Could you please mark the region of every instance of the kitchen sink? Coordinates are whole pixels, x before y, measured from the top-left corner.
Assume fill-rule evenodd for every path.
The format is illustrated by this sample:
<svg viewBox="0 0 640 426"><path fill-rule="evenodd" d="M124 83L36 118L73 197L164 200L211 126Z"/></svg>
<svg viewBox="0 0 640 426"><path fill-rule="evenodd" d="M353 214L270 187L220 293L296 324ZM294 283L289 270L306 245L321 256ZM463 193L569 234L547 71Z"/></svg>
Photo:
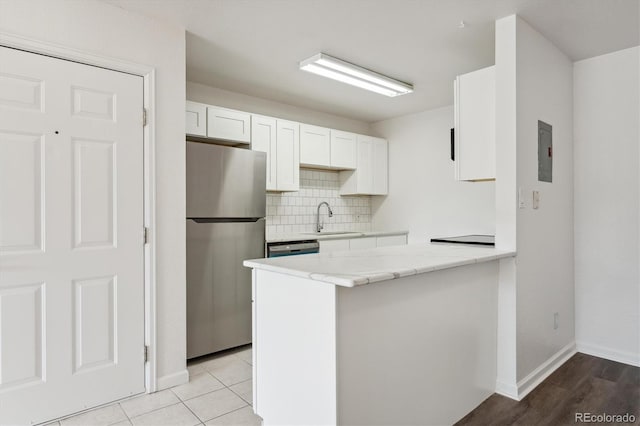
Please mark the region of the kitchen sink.
<svg viewBox="0 0 640 426"><path fill-rule="evenodd" d="M314 235L318 236L327 235L338 235L357 234L362 234L358 232L348 231L338 231L334 232L328 231L330 232L304 232L301 234L306 235Z"/></svg>

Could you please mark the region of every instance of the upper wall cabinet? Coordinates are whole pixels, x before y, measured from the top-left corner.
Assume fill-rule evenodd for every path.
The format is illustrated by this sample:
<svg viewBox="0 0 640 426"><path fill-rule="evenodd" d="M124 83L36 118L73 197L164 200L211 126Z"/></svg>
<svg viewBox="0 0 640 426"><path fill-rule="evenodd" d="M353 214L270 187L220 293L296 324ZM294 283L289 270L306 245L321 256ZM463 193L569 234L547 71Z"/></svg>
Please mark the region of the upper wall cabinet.
<svg viewBox="0 0 640 426"><path fill-rule="evenodd" d="M292 122L253 114L251 119L252 127L252 150L267 152L267 172L266 187L267 191L299 191L299 158L300 154L299 123Z"/></svg>
<svg viewBox="0 0 640 426"><path fill-rule="evenodd" d="M356 168L356 134L310 125L300 124L300 162L301 166L338 170L352 170Z"/></svg>
<svg viewBox="0 0 640 426"><path fill-rule="evenodd" d="M251 114L244 112L224 108L214 107L207 107L207 137L215 139L244 143L249 144L251 140L250 122L251 118Z"/></svg>
<svg viewBox="0 0 640 426"><path fill-rule="evenodd" d="M388 148L387 141L383 139L279 119L195 102L186 101L186 138L200 141L244 146L267 154L266 177L266 190L271 191L299 191L299 166L336 170L340 170L341 184L340 195L386 195L388 191Z"/></svg>
<svg viewBox="0 0 640 426"><path fill-rule="evenodd" d="M203 137L207 137L207 120L206 116L207 110L207 105L195 102L187 101L186 104L185 118L186 130L186 134L192 136Z"/></svg>
<svg viewBox="0 0 640 426"><path fill-rule="evenodd" d="M357 135L352 133L335 130L331 130L331 167L338 169L356 169L357 141L356 143Z"/></svg>
<svg viewBox="0 0 640 426"><path fill-rule="evenodd" d="M277 190L284 191L299 191L299 172L300 162L299 164L300 154L299 150L300 144L300 127L299 123L282 120L277 120L276 135L276 156L277 178Z"/></svg>
<svg viewBox="0 0 640 426"><path fill-rule="evenodd" d="M495 66L458 76L454 83L454 127L454 147L455 179L463 181L495 180Z"/></svg>
<svg viewBox="0 0 640 426"><path fill-rule="evenodd" d="M251 114L245 112L237 111L225 108L215 107L200 103L190 101L186 101L185 119L186 131L186 136L191 139L208 141L209 140L215 140L223 144L238 145L250 144L251 138Z"/></svg>
<svg viewBox="0 0 640 426"><path fill-rule="evenodd" d="M305 166L327 168L331 166L331 158L330 129L306 124L300 124L300 165Z"/></svg>
<svg viewBox="0 0 640 426"><path fill-rule="evenodd" d="M357 135L357 159L356 170L352 171L344 171L340 173L341 186L340 191L340 195L386 195L388 192L388 144L386 140L379 138L361 135Z"/></svg>
<svg viewBox="0 0 640 426"><path fill-rule="evenodd" d="M273 191L277 190L277 166L275 153L277 148L276 141L276 118L252 115L251 121L252 131L252 150L265 152L267 154L266 161L266 190Z"/></svg>

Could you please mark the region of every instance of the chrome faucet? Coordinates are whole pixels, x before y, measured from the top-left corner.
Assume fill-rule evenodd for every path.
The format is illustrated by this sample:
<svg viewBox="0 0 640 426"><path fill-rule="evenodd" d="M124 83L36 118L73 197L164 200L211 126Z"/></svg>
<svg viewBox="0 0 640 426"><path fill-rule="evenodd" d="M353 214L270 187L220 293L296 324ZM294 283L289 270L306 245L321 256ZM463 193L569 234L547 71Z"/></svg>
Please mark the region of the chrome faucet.
<svg viewBox="0 0 640 426"><path fill-rule="evenodd" d="M326 205L328 210L328 216L330 217L334 216L330 206L329 205L325 200L318 205L317 210L316 232L320 233L323 228L323 224L321 224L320 219L320 209L322 205Z"/></svg>

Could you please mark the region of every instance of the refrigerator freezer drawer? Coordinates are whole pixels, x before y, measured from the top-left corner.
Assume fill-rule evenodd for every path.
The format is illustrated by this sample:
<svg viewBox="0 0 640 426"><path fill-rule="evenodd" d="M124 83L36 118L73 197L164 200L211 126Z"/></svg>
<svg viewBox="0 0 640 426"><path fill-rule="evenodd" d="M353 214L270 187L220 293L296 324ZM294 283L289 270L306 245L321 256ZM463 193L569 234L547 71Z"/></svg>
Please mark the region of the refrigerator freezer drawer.
<svg viewBox="0 0 640 426"><path fill-rule="evenodd" d="M187 218L256 218L265 217L266 193L266 153L197 142L187 142L186 153L186 210Z"/></svg>
<svg viewBox="0 0 640 426"><path fill-rule="evenodd" d="M198 223L187 219L187 354L188 359L249 343L251 342L251 270L242 266L244 260L264 257L265 222L263 218L255 222L213 223L209 222Z"/></svg>

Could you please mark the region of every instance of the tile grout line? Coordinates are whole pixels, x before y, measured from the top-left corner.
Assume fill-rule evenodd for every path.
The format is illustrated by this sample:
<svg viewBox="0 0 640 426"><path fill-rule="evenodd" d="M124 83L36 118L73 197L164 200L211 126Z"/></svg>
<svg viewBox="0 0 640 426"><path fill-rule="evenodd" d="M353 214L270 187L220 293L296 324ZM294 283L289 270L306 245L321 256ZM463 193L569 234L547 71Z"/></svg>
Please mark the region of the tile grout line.
<svg viewBox="0 0 640 426"><path fill-rule="evenodd" d="M251 405L245 405L245 406L235 409L224 414L222 414L211 419L207 420L208 421L214 420L224 416L241 410L246 408L247 407L251 407Z"/></svg>
<svg viewBox="0 0 640 426"><path fill-rule="evenodd" d="M204 421L183 402L185 401L181 401L182 405L184 405L187 409L187 410L193 414L196 419L202 424L204 424Z"/></svg>
<svg viewBox="0 0 640 426"><path fill-rule="evenodd" d="M184 405L182 401L178 398L179 401L176 403L174 403L148 411L132 417L128 419L132 422L130 423L134 424L132 420L146 415L170 407L177 405L182 404Z"/></svg>
<svg viewBox="0 0 640 426"><path fill-rule="evenodd" d="M133 425L133 421L132 423L131 419L124 408L122 407L121 402L118 402L118 404L121 410L122 410L130 424ZM148 393L147 395L149 395Z"/></svg>

